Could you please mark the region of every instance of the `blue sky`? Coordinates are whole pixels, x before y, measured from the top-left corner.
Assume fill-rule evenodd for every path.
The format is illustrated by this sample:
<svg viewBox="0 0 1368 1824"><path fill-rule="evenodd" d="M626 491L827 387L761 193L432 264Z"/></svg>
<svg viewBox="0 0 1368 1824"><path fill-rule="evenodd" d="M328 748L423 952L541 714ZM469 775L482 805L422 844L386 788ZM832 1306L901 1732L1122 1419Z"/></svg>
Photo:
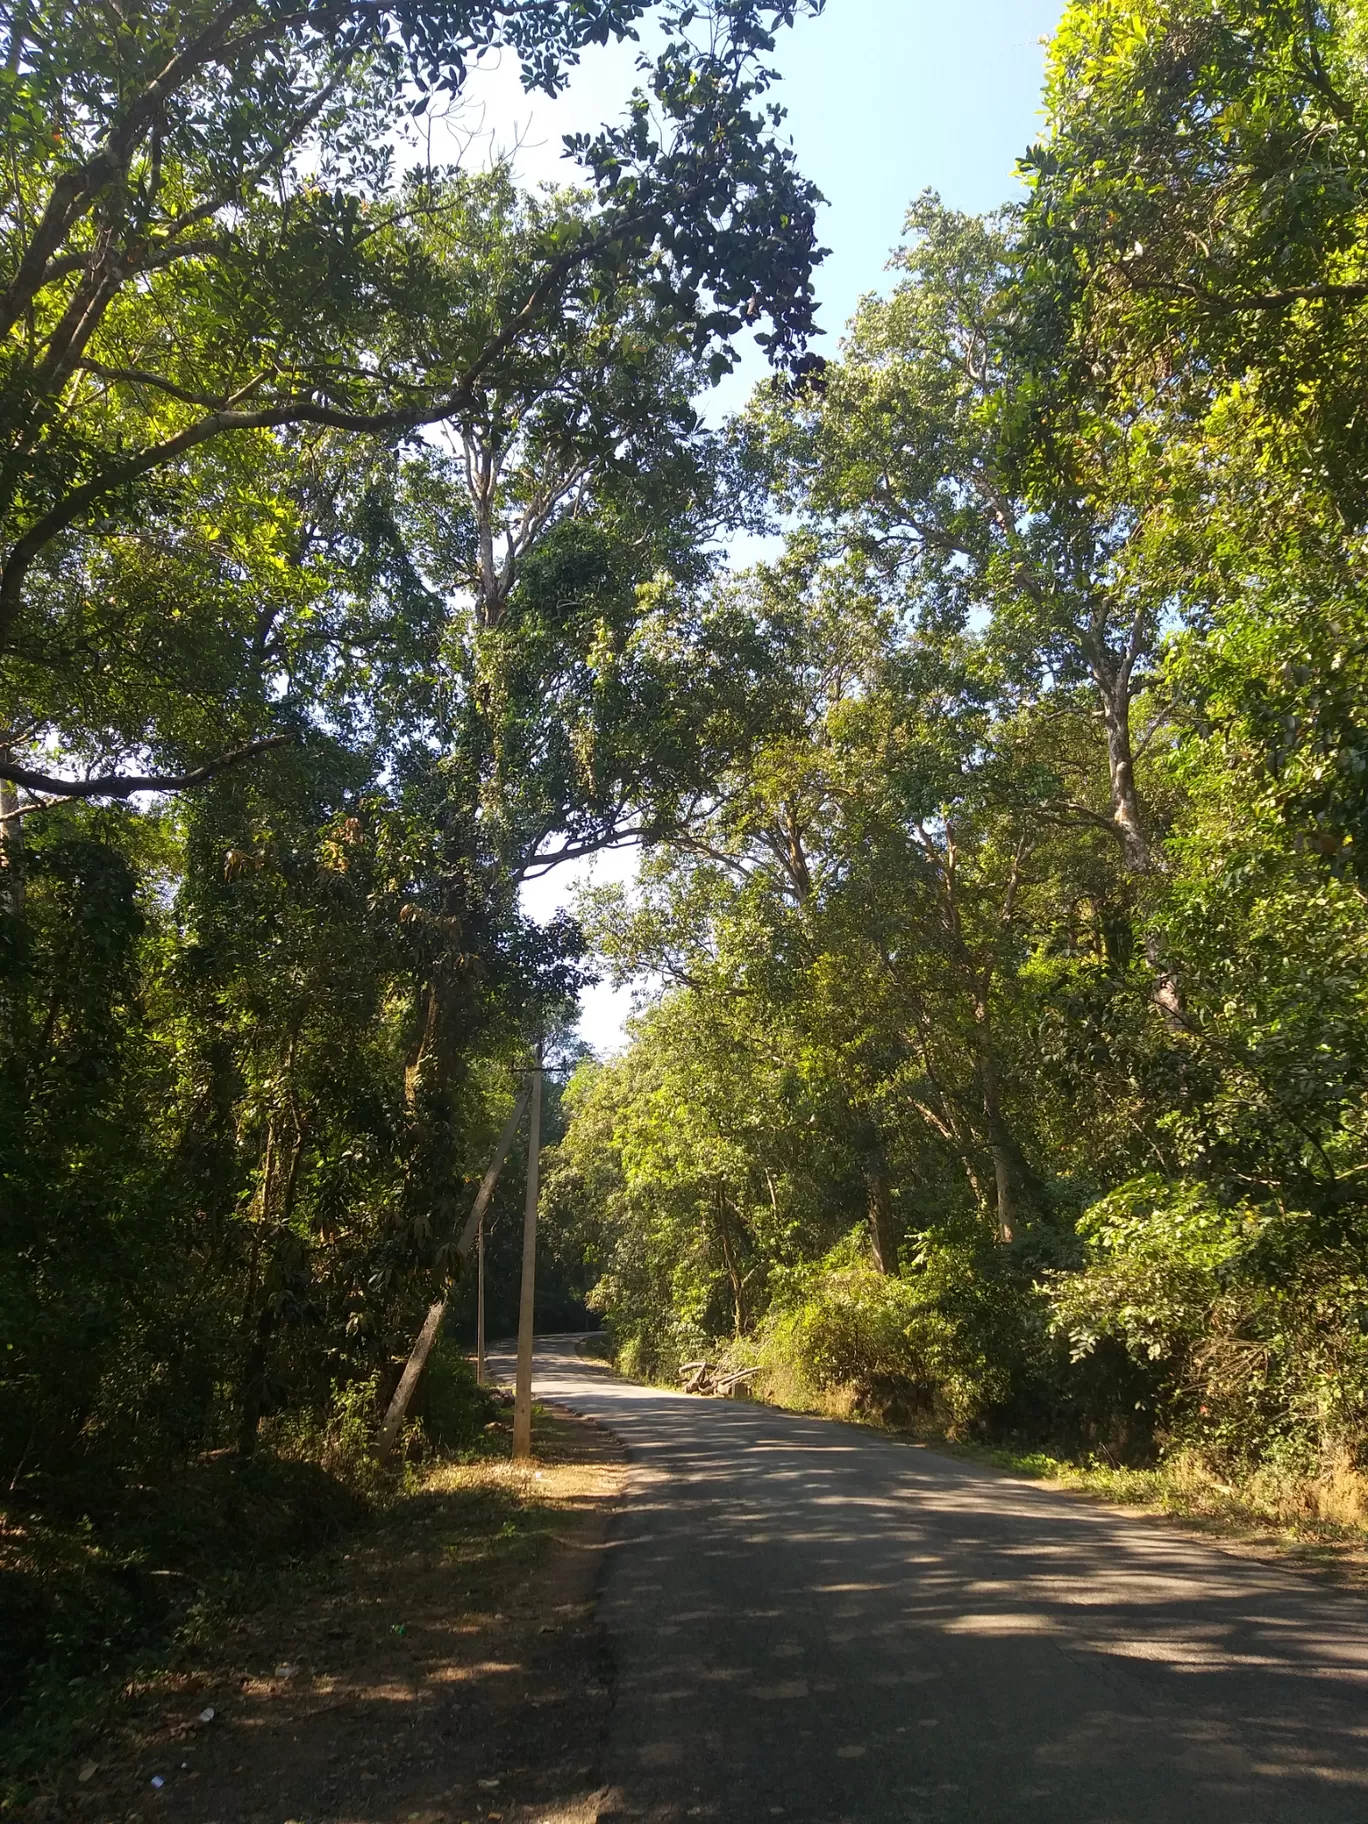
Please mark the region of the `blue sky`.
<svg viewBox="0 0 1368 1824"><path fill-rule="evenodd" d="M831 251L818 276L824 354L833 355L842 326L863 294L884 287L887 256L899 240L907 204L926 187L935 187L951 207L987 211L1016 192L1013 162L1039 132L1045 39L1059 16L1063 0L828 0L826 12L783 35L776 59L784 79L777 91L801 166L828 198L820 220L821 240ZM527 182L574 179L561 154L561 136L616 115L633 82L633 47L619 45L587 56L565 95L554 101L524 95L511 64L476 73L454 131L475 137L467 156L517 145L517 171ZM600 1050L619 1044L629 997L602 987L587 994L580 1030ZM580 872L566 868L534 884L523 896L528 911L540 919L568 901ZM763 366L753 351L722 397L737 406ZM630 856L601 857L595 879L624 878L631 872Z"/></svg>

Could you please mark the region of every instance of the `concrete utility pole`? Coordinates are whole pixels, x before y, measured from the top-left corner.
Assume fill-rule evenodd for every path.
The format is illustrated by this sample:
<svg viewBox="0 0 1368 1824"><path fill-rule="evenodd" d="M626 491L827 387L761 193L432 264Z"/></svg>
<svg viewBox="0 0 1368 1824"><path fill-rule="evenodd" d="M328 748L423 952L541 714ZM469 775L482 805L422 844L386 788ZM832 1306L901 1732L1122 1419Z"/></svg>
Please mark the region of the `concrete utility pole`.
<svg viewBox="0 0 1368 1824"><path fill-rule="evenodd" d="M532 1073L527 1172L513 1434L513 1461L531 1460L531 1402L536 1236L542 1076L541 1045Z"/></svg>

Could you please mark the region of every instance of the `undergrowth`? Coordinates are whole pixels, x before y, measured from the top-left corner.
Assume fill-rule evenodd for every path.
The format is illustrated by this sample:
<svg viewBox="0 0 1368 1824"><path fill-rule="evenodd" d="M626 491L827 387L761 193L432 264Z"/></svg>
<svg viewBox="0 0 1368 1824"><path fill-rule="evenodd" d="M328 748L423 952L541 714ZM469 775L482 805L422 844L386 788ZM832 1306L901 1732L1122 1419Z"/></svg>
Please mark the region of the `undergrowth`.
<svg viewBox="0 0 1368 1824"><path fill-rule="evenodd" d="M1231 1449L1227 1431L1211 1428L1208 1391L1190 1413L1177 1403L1161 1412L1153 1397L1153 1377L1111 1338L1101 1338L1080 1360L1071 1358L1027 1259L1014 1265L1006 1250L996 1250L994 1298L972 1296L988 1279L987 1269L965 1272L961 1249L923 1249L910 1273L879 1275L864 1260L862 1238L858 1237L793 1275L749 1334L694 1344L694 1353L725 1369L752 1371L733 1396L880 1428L1124 1504L1197 1520L1216 1530L1272 1529L1288 1539L1368 1544L1368 1473L1358 1452L1308 1422L1262 1440L1262 1451ZM675 1346L633 1333L617 1348L618 1369L630 1377L678 1385Z"/></svg>
<svg viewBox="0 0 1368 1824"><path fill-rule="evenodd" d="M331 1548L366 1531L401 1496L415 1488L419 1464L436 1454L465 1462L507 1449L489 1396L454 1349L437 1349L422 1394L422 1417L409 1428L405 1450L387 1465L377 1459L378 1391L373 1380L336 1389L329 1411L268 1421L257 1457L243 1465L228 1451L213 1453L154 1483L90 1481L54 1489L32 1481L15 1487L0 1505L0 1812L22 1805L30 1779L95 1727L129 1684L146 1680L178 1650L195 1648L221 1634L233 1619L335 1573Z"/></svg>

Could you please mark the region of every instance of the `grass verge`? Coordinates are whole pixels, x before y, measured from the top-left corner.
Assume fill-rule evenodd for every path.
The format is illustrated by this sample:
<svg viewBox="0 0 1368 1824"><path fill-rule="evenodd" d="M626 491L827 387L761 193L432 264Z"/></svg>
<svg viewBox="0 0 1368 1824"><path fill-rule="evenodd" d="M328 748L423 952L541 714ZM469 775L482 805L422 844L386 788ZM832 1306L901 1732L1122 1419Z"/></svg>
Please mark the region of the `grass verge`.
<svg viewBox="0 0 1368 1824"><path fill-rule="evenodd" d="M1285 1509L1286 1491L1277 1492L1252 1484L1224 1484L1194 1459L1182 1455L1151 1469L1118 1467L1096 1460L1081 1462L1042 1451L937 1440L923 1441L939 1453L987 1464L1055 1488L1181 1524L1184 1529L1255 1556L1269 1557L1327 1576L1345 1585L1368 1591L1368 1533L1361 1527L1309 1515L1288 1515Z"/></svg>
<svg viewBox="0 0 1368 1824"><path fill-rule="evenodd" d="M819 1394L799 1374L767 1362L763 1373L730 1396L864 1427L958 1458L987 1464L1059 1489L1174 1522L1215 1543L1329 1577L1344 1585L1368 1591L1368 1528L1362 1524L1364 1481L1361 1473L1339 1464L1315 1482L1265 1474L1236 1483L1224 1482L1191 1453L1181 1453L1150 1469L1118 1467L1096 1458L1081 1460L1040 1449L953 1440L940 1433L898 1425L864 1406L855 1387L840 1385ZM679 1387L662 1375L656 1385Z"/></svg>

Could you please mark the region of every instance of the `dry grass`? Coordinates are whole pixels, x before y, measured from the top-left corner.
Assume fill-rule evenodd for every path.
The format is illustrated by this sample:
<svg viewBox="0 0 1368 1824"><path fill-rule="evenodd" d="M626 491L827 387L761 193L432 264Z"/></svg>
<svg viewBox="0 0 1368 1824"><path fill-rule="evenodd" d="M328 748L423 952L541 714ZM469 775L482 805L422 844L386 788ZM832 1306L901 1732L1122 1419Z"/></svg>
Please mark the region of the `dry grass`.
<svg viewBox="0 0 1368 1824"><path fill-rule="evenodd" d="M1292 1478L1269 1469L1237 1483L1223 1481L1194 1452L1180 1452L1155 1469L1136 1469L1070 1461L1042 1453L939 1443L934 1447L1037 1479L1052 1487L1098 1499L1173 1522L1231 1550L1324 1575L1349 1588L1368 1589L1368 1480L1347 1461L1332 1463L1315 1479Z"/></svg>
<svg viewBox="0 0 1368 1824"><path fill-rule="evenodd" d="M536 1460L528 1466L501 1459L489 1459L468 1463L440 1462L421 1473L418 1494L448 1495L462 1491L495 1492L522 1505L569 1505L613 1495L621 1481L621 1466L602 1456L577 1460L552 1456L560 1441L557 1421L548 1415Z"/></svg>
<svg viewBox="0 0 1368 1824"><path fill-rule="evenodd" d="M1225 1481L1194 1451L1179 1451L1155 1469L1120 1468L1097 1460L1081 1462L1043 1452L973 1445L882 1424L862 1407L854 1387L814 1388L790 1355L771 1356L746 1389L748 1396L784 1409L863 1424L910 1437L950 1454L987 1462L1069 1492L1089 1496L1174 1521L1223 1544L1325 1574L1354 1587L1368 1587L1368 1477L1345 1450L1327 1459L1315 1476L1297 1476L1270 1466L1236 1482Z"/></svg>
<svg viewBox="0 0 1368 1824"><path fill-rule="evenodd" d="M244 1593L244 1600L209 1603L194 1622L118 1675L56 1734L30 1737L0 1794L0 1817L97 1820L139 1808L152 1769L168 1775L157 1803L167 1823L243 1814L237 1794L245 1778L291 1790L332 1778L344 1815L361 1815L376 1780L393 1792L413 1787L410 1813L451 1824L476 1816L478 1758L496 1753L516 1767L520 1695L548 1681L571 1692L570 1709L584 1710L570 1759L593 1760L587 1748L606 1696L593 1694L593 1643L585 1597L610 1507L624 1477L615 1441L587 1423L547 1408L534 1411L534 1463L516 1466L508 1459L509 1427L501 1406L473 1461L442 1459L411 1465L393 1501L333 1547ZM422 1737L447 1743L441 1759L404 1759L401 1730L394 1763L379 1771L376 1716L451 1710L462 1725ZM561 1766L552 1789L527 1793L531 1814L569 1824L591 1817L592 1770ZM433 1795L464 1784L470 1796L454 1817ZM544 1758L553 1771L566 1757L553 1739ZM208 1728L194 1720L207 1704L216 1715ZM282 1681L273 1668L287 1661L297 1670ZM306 1815L297 1802L279 1815ZM546 1727L567 1711L547 1710Z"/></svg>

